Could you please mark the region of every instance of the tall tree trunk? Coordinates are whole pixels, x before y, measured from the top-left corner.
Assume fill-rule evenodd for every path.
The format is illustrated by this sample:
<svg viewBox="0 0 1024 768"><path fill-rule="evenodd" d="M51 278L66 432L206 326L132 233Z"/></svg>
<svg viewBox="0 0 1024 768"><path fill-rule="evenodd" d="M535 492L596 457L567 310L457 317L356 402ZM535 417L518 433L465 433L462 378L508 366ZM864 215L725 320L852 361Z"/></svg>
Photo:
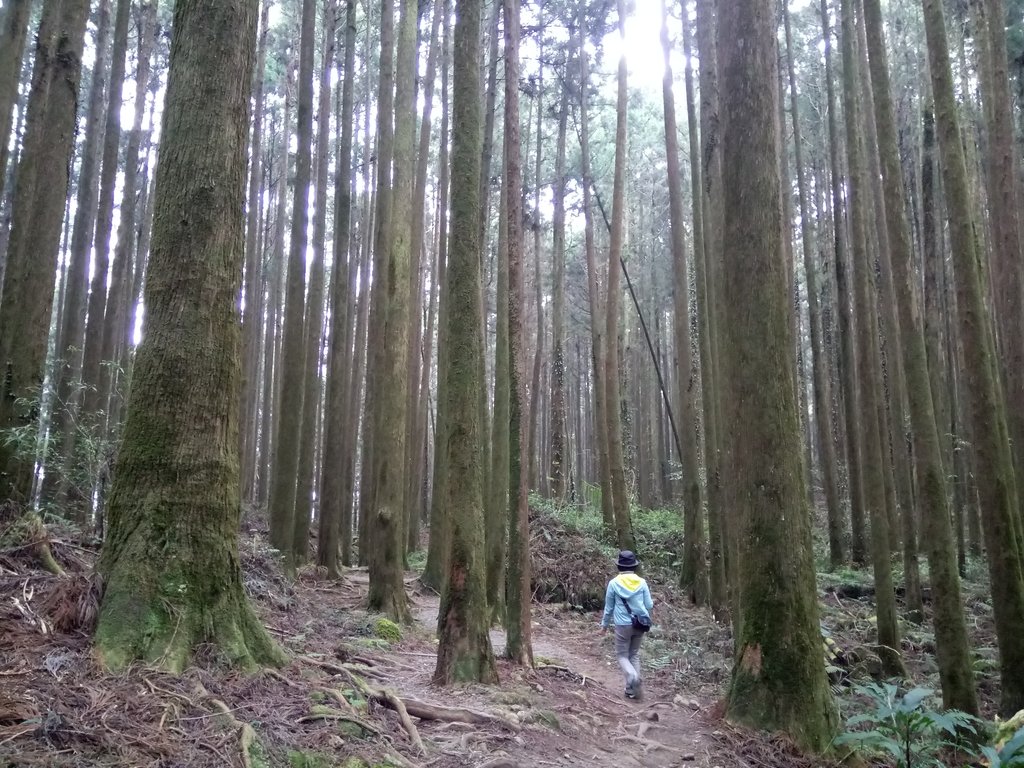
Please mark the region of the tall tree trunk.
<svg viewBox="0 0 1024 768"><path fill-rule="evenodd" d="M240 440L241 449L243 502L252 502L255 468L255 447L257 436L256 422L258 401L258 341L262 318L262 291L258 289L260 281L260 263L262 252L259 248L260 215L262 210L261 190L265 67L269 20L270 0L263 0L261 12L256 67L254 77L254 107L250 145L249 177L246 206L247 219L246 224L245 258L243 290L243 380Z"/></svg>
<svg viewBox="0 0 1024 768"><path fill-rule="evenodd" d="M623 250L625 211L627 106L627 69L624 51L618 65L614 174L606 304L605 308L607 349L605 350L606 412L608 439L609 473L611 480L612 500L618 546L624 550L635 550L636 544L632 528L629 500L625 480L623 450L623 431L620 410L619 347L616 342L619 327L620 261ZM616 0L620 40L625 40L625 0Z"/></svg>
<svg viewBox="0 0 1024 768"><path fill-rule="evenodd" d="M849 208L852 250L850 263L853 283L854 311L857 319L856 338L856 356L853 370L846 370L848 386L847 396L856 398L864 418L848 423L849 432L858 434L856 455L862 474L864 503L871 526L871 547L877 609L878 651L886 674L897 675L903 673L890 560L890 546L884 480L885 465L883 459L879 419L881 399L879 389L877 311L873 280L875 275L874 260L869 256L867 224L870 189L866 182L864 147L861 141L862 103L858 86L860 77L853 0L841 0L844 105L849 173Z"/></svg>
<svg viewBox="0 0 1024 768"><path fill-rule="evenodd" d="M341 134L335 173L334 272L331 295L331 321L329 363L325 418L324 471L319 495L321 502L318 543L318 565L325 567L330 578L340 578L338 559L343 505L351 506L350 496L343 495L342 478L344 473L346 428L347 373L350 363L350 339L346 334L352 308L348 301L353 275L358 274L351 249L352 159L354 108L356 13L356 0L345 0L344 35L344 68L342 76L341 111Z"/></svg>
<svg viewBox="0 0 1024 768"><path fill-rule="evenodd" d="M892 245L886 228L873 228L872 241L877 241L877 259L872 259L873 271L877 270L877 293L880 309L878 319L882 341L879 414L880 424L879 428L883 454L891 457L891 476L887 465L885 470L889 539L892 548L902 545L904 572L905 601L908 618L916 623L922 621L923 611L917 544L917 515L907 438L906 389L901 336L890 254ZM867 163L875 217L880 222L887 221L886 204L882 175L879 137L872 84L869 76L868 47L864 22L857 24L861 89L863 100ZM863 4L857 0L857 16L863 18ZM894 204L905 207L902 197Z"/></svg>
<svg viewBox="0 0 1024 768"><path fill-rule="evenodd" d="M1015 455L1015 472L1018 488L1024 479L1024 267L1022 263L1024 235L1020 226L1024 197L1021 193L1020 158L1014 139L1013 113L1014 103L1009 87L1006 30L1007 16L1003 0L980 0L979 6L984 9L985 21L974 37L986 40L988 45L979 46L981 55L988 54L990 78L981 79L987 135L987 194L992 241L992 282L995 287L994 307L999 333L997 349L1001 359L1010 435ZM1024 517L1018 516L1018 525L1024 525Z"/></svg>
<svg viewBox="0 0 1024 768"><path fill-rule="evenodd" d="M523 247L522 176L520 136L519 89L520 0L503 0L504 26L504 65L505 84L504 139L506 172L504 180L507 210L508 322L509 389L510 393L509 424L508 560L506 586L506 613L505 622L507 641L505 655L515 664L533 667L531 613L531 580L528 507L528 470L531 441L523 439L525 422L529 416L525 383L526 357L522 313L523 287L522 251Z"/></svg>
<svg viewBox="0 0 1024 768"><path fill-rule="evenodd" d="M373 503L371 515L367 522L372 531L370 538L372 544L368 559L370 580L369 605L371 609L383 611L396 620L409 620L403 581L404 544L406 407L404 380L408 376L409 286L412 202L414 181L415 97L417 62L416 30L417 0L401 0L395 75L396 85L392 193L389 224L392 229L383 268L375 275L386 291L383 295L381 340L386 342L378 352L379 376L375 378L375 413Z"/></svg>
<svg viewBox="0 0 1024 768"><path fill-rule="evenodd" d="M705 559L703 521L703 502L697 441L697 392L691 353L690 310L683 199L673 83L668 28L668 0L662 0L662 26L661 37L665 66L662 91L663 98L668 189L674 283L674 346L676 354L675 368L683 433L680 437L682 469L684 488L684 551L681 559L680 584L689 591L691 602L706 603L708 589Z"/></svg>
<svg viewBox="0 0 1024 768"><path fill-rule="evenodd" d="M280 125L280 145L277 151L277 177L275 185L275 212L272 242L271 271L269 279L268 301L270 312L267 321L267 353L273 364L265 387L263 432L265 436L264 459L261 501L269 508L279 443L278 430L280 418L280 390L282 359L281 351L285 308L282 303L283 285L287 278L287 268L285 249L285 227L287 211L291 98L290 78L286 74L285 94Z"/></svg>
<svg viewBox="0 0 1024 768"><path fill-rule="evenodd" d="M99 198L93 247L94 251L83 359L82 380L84 384L83 409L88 415L107 408L103 393L104 334L111 235L121 133L122 94L125 76L131 0L117 0L115 15L109 84L99 192Z"/></svg>
<svg viewBox="0 0 1024 768"><path fill-rule="evenodd" d="M337 10L335 0L324 0L324 51L320 75L314 174L313 259L309 265L310 277L303 333L304 357L302 384L304 391L302 398L298 472L296 483L294 522L292 537L292 557L296 564L303 564L308 556L310 523L313 513L313 491L316 473L315 448L318 442L317 415L321 398L321 357L324 311L327 192L329 170L330 104L330 79L334 57Z"/></svg>
<svg viewBox="0 0 1024 768"><path fill-rule="evenodd" d="M964 391L974 439L977 481L981 504L1001 667L1001 689L1000 712L1006 717L1024 707L1024 645L1019 641L1024 634L1024 584L1018 540L1019 509L1005 408L996 373L990 319L985 302L973 229L973 219L956 102L952 80L943 9L938 0L923 0L924 17L948 222L952 241L957 297L957 319L963 343L966 385Z"/></svg>
<svg viewBox="0 0 1024 768"><path fill-rule="evenodd" d="M282 347L282 380L276 442L277 446L274 464L269 507L271 545L281 553L287 569L293 568L295 514L304 393L305 346L303 342L304 331L305 283L309 190L312 168L313 80L316 0L302 0L299 58L296 138L297 145L284 317Z"/></svg>
<svg viewBox="0 0 1024 768"><path fill-rule="evenodd" d="M479 179L481 158L480 32L481 0L456 0L454 87L451 183L451 233L448 270L447 365L443 372L447 379L448 422L446 442L448 473L446 481L449 547L438 623L439 645L434 680L441 685L459 681L497 682L497 675L489 637L486 604L486 577L483 561L483 493L481 457L480 389L485 385L479 374L483 351L480 333L481 291L478 229L480 213Z"/></svg>
<svg viewBox="0 0 1024 768"><path fill-rule="evenodd" d="M68 192L88 6L88 0L45 0L38 32L19 174L12 205L12 223L0 311L0 430L35 424L39 414L39 390L42 384L50 324L65 202ZM12 445L0 445L0 499L27 502L33 487L34 456L17 455ZM27 398L27 408L18 400Z"/></svg>
<svg viewBox="0 0 1024 768"><path fill-rule="evenodd" d="M588 292L592 346L592 367L594 374L594 407L597 439L598 473L600 480L602 514L605 534L610 536L615 528L613 498L609 468L608 422L605 416L607 405L607 393L605 369L606 344L601 325L601 304L595 251L592 198L592 178L589 139L588 92L590 87L586 48L586 0L580 0L579 8L580 114L580 141L583 196L583 208L585 223L585 256L587 267Z"/></svg>
<svg viewBox="0 0 1024 768"><path fill-rule="evenodd" d="M68 266L65 277L66 289L61 323L57 336L58 359L54 371L56 394L54 418L61 446L62 468L48 467L47 479L56 480L56 504L80 523L85 523L88 511L87 499L91 496L91 488L70 487L74 473L78 415L81 393L82 354L84 342L90 255L97 207L99 154L103 137L106 78L109 70L110 0L101 0L97 11L99 15L85 132ZM0 139L6 151L7 133L0 133ZM73 503L69 508L68 499L69 490L73 495Z"/></svg>
<svg viewBox="0 0 1024 768"><path fill-rule="evenodd" d="M978 711L947 499L937 425L928 373L928 362L914 280L910 233L905 216L903 179L900 167L880 0L864 0L864 16L878 132L887 227L899 316L904 366L908 381L907 390L918 481L926 523L933 602L936 614L934 623L944 703L946 707L974 713Z"/></svg>
<svg viewBox="0 0 1024 768"><path fill-rule="evenodd" d="M719 410L720 397L717 372L716 265L721 257L722 219L722 160L720 142L718 69L715 33L714 4L711 0L696 0L696 16L698 53L701 64L699 71L701 165L702 250L696 253L695 266L696 292L698 307L701 372L705 442L704 451L709 529L710 603L713 614L720 621L727 617L729 584L727 574L728 512L722 497L721 472L722 459Z"/></svg>
<svg viewBox="0 0 1024 768"><path fill-rule="evenodd" d="M501 2L495 0L492 4L492 12L486 32L488 43L487 69L483 134L480 171L480 198L478 242L478 251L482 269L490 251L489 236L491 216L491 191L492 165L498 84L497 80L499 49ZM490 488L495 485L490 475L492 460L490 455L493 444L488 403L488 392L485 384L479 391L480 422L482 438L480 446L484 488ZM486 281L482 279L480 330L483 354L479 361L481 381L487 381L487 325L488 305L486 299Z"/></svg>
<svg viewBox="0 0 1024 768"><path fill-rule="evenodd" d="M3 13L0 17L0 205L5 197L5 187L9 154L9 139L12 128L13 111L18 99L18 89L33 0L10 0L5 6ZM2 271L0 271L0 287L2 287Z"/></svg>
<svg viewBox="0 0 1024 768"><path fill-rule="evenodd" d="M148 330L138 355L110 506L110 527L99 566L105 581L95 644L104 664L119 670L138 658L180 673L201 644L218 645L231 663L246 668L285 661L249 606L242 586L237 547L240 501L237 435L241 353L237 306L243 259L243 216L249 103L258 3L254 0L180 0L176 5L156 198L152 257L146 292Z"/></svg>
<svg viewBox="0 0 1024 768"><path fill-rule="evenodd" d="M553 200L552 239L553 280L552 295L552 371L550 397L551 415L550 465L548 470L551 480L552 495L556 503L566 503L569 468L567 441L567 421L565 367L565 345L566 341L565 318L565 271L566 265L565 242L565 195L567 182L566 167L566 139L569 104L569 87L563 86L559 101L558 130L556 142L555 177L552 193Z"/></svg>
<svg viewBox="0 0 1024 768"><path fill-rule="evenodd" d="M426 190L432 129L433 98L439 48L439 33L443 4L436 1L432 17L423 99L425 104L420 126L415 185L412 204L410 289L413 293L410 317L414 320L408 346L407 425L406 465L408 469L405 495L406 551L411 552L419 548L419 527L422 510L422 491L425 468L423 451L427 410L425 390L421 383L423 369L429 369L429 355L424 358L421 352L426 339L428 344L432 334L424 336L422 313L424 284L423 272L426 208ZM432 281L430 291L435 292L436 281Z"/></svg>
<svg viewBox="0 0 1024 768"><path fill-rule="evenodd" d="M851 559L856 564L866 563L864 492L858 430L860 408L855 379L857 366L852 312L851 289L849 285L849 252L847 234L847 223L844 217L843 184L840 168L838 120L838 106L833 82L832 41L826 0L821 0L820 10L825 44L824 52L828 106L830 171L832 182L832 199L836 300L839 311L838 329L840 344L840 377L843 383L842 401L845 417L851 521Z"/></svg>
<svg viewBox="0 0 1024 768"><path fill-rule="evenodd" d="M434 421L433 465L431 475L431 490L429 514L430 535L426 562L421 579L424 584L440 592L446 575L449 537L448 526L450 522L446 507L448 500L448 482L447 478L449 422L447 388L447 370L448 242L449 159L449 78L451 54L450 0L443 0L442 60L440 148L439 167L439 227L436 272L438 277L436 391L436 411Z"/></svg>
<svg viewBox="0 0 1024 768"><path fill-rule="evenodd" d="M838 471L832 424L832 397L827 355L822 336L818 267L815 261L816 246L811 222L812 218L804 172L803 146L800 122L799 99L795 72L789 9L784 7L783 12L794 140L794 146L801 225L801 241L807 291L812 375L813 379L814 424L826 501L830 559L831 568L839 568L844 558L842 513L839 489Z"/></svg>
<svg viewBox="0 0 1024 768"><path fill-rule="evenodd" d="M511 367L515 361L510 357L509 320L510 301L509 290L509 186L503 182L499 197L498 244L495 272L495 295L496 299L493 392L493 419L491 434L489 492L485 491L485 544L487 556L487 596L493 621L505 618L505 558L508 535L510 501L518 503L518 485L510 485L512 462L520 459L512 454L511 398L518 395L512 390ZM508 144L503 148L502 167L502 178L506 180L508 173Z"/></svg>
<svg viewBox="0 0 1024 768"><path fill-rule="evenodd" d="M121 386L117 387L117 379L107 379L110 388L108 434L112 437L117 436L120 425L120 409L130 377L130 361L127 354L134 335L134 316L132 310L141 296L141 285L145 271L145 262L134 258L136 275L129 275L135 251L148 258L147 238L152 219L147 194L148 179L146 174L139 176L139 157L148 158L152 132L143 133L142 127L146 108L146 93L151 89L150 82L151 58L157 32L157 4L155 0L142 6L138 19L138 62L135 74L135 111L132 128L125 147L125 166L114 265L121 264L120 309L113 315L111 324L105 324L104 332L110 334L108 343L113 364L107 373L121 377ZM151 104L150 119L152 125L153 115Z"/></svg>
<svg viewBox="0 0 1024 768"><path fill-rule="evenodd" d="M723 306L722 363L731 394L723 402L736 498L745 500L738 520L740 606L738 651L727 706L728 716L742 722L787 732L806 749L825 750L836 730L836 714L822 664L810 523L802 463L794 377L790 287L786 282L778 152L780 147L776 66L778 62L773 6L769 0L722 0L718 36L722 78L724 195L723 282L734 299Z"/></svg>

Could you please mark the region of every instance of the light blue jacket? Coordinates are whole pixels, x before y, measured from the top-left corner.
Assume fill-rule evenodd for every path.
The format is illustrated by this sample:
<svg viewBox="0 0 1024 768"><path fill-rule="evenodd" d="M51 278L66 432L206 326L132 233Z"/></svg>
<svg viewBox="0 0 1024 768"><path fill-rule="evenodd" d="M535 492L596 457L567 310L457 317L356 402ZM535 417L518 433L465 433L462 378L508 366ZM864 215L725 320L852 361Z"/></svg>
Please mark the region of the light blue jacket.
<svg viewBox="0 0 1024 768"><path fill-rule="evenodd" d="M654 605L649 587L644 579L632 573L621 573L610 581L607 586L604 612L601 625L607 627L613 624L619 626L628 626L632 624L632 619L624 604L623 599L629 602L629 607L635 615L645 615L649 617Z"/></svg>

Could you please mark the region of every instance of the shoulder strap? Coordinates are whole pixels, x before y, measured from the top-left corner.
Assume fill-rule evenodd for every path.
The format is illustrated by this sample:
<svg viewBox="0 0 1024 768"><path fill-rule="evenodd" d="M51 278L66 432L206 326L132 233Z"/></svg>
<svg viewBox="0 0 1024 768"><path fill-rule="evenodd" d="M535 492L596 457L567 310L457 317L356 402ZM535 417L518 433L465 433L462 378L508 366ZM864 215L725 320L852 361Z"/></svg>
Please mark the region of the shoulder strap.
<svg viewBox="0 0 1024 768"><path fill-rule="evenodd" d="M619 598L623 603L626 609L630 616L634 616L629 603L620 593Z"/></svg>

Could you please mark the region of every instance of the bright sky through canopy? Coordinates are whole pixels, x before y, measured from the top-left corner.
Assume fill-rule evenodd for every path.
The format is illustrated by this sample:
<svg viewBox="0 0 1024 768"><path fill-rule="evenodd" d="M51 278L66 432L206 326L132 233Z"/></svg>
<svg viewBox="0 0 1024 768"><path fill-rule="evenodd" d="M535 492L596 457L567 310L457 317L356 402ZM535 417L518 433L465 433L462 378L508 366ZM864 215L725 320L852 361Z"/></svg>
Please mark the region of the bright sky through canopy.
<svg viewBox="0 0 1024 768"><path fill-rule="evenodd" d="M661 23L661 0L637 0L631 12L627 9L625 48L630 88L660 92L664 69L663 56L660 39ZM613 30L604 40L607 65L613 72L623 47L617 30ZM680 68L682 60L681 52L673 51L673 69ZM674 39L678 37L680 30L670 28L670 36Z"/></svg>

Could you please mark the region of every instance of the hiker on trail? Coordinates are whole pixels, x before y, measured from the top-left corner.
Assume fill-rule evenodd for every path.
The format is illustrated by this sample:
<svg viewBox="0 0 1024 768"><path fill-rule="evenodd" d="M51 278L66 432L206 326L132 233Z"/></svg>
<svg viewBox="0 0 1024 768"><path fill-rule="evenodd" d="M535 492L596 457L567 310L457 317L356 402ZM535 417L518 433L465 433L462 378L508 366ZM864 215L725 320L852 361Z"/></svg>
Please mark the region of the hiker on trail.
<svg viewBox="0 0 1024 768"><path fill-rule="evenodd" d="M642 693L639 660L639 651L644 634L650 629L653 604L650 590L645 580L635 574L639 562L633 552L626 550L619 553L617 561L618 575L609 581L606 592L605 608L601 623L603 632L614 624L616 657L625 677L625 696L631 699L639 699Z"/></svg>

